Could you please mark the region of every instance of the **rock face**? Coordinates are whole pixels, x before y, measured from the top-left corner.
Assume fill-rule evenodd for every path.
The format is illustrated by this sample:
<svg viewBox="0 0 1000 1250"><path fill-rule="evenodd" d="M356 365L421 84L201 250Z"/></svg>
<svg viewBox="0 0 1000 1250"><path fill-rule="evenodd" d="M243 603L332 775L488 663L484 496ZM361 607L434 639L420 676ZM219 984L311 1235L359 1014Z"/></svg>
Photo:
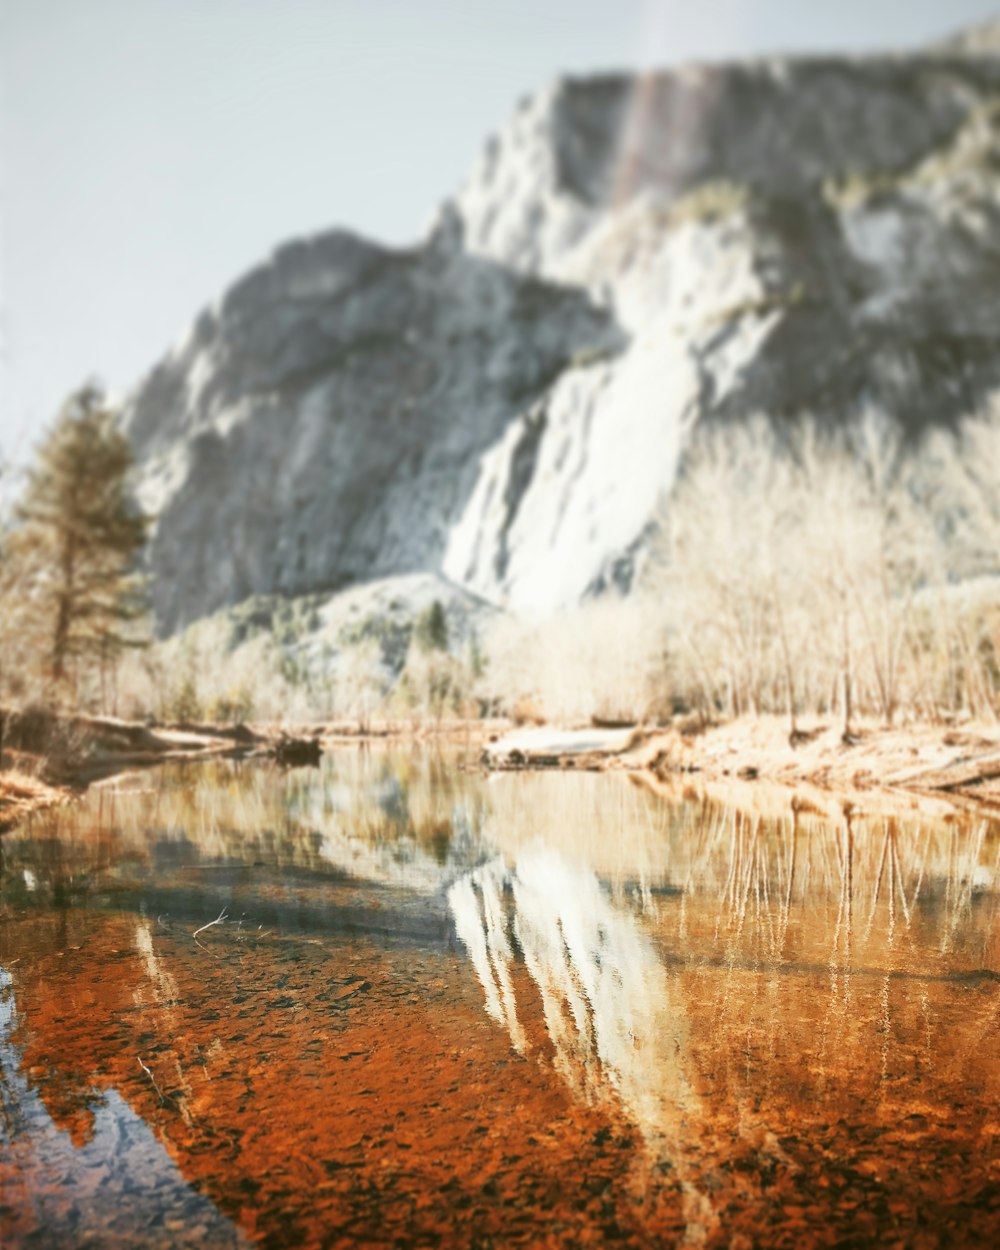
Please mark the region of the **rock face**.
<svg viewBox="0 0 1000 1250"><path fill-rule="evenodd" d="M534 475L517 465L517 435L510 429L485 458L479 485L449 544L445 570L486 595L500 595L518 609L549 609L612 583L627 586L642 555L653 515L691 427L698 421L739 420L760 411L779 421L810 414L834 424L873 406L915 430L973 412L1000 378L1000 61L944 53L897 60L782 62L560 84L523 106L485 155L457 200L468 248L526 271L600 292L630 336L629 351L583 374L558 379L532 418ZM518 508L498 518L492 502L521 480Z"/></svg>
<svg viewBox="0 0 1000 1250"><path fill-rule="evenodd" d="M151 553L160 625L165 631L256 590L295 593L425 568L515 611L547 612L612 586L630 587L691 428L763 412L778 422L810 414L832 424L877 406L914 431L973 412L1000 382L1000 42L990 28L916 55L895 58L777 61L557 82L520 106L418 249L393 254L340 232L288 246L231 290L136 392L126 417L140 462L140 497L160 514Z"/></svg>
<svg viewBox="0 0 1000 1250"><path fill-rule="evenodd" d="M976 56L995 56L1000 54L1000 19L983 23L961 31L940 44L941 50Z"/></svg>
<svg viewBox="0 0 1000 1250"><path fill-rule="evenodd" d="M145 509L158 517L150 549L156 618L163 633L257 592L296 594L439 567L452 527L474 489L480 457L525 407L586 352L619 350L625 340L611 316L595 307L585 291L557 286L462 252L443 225L426 245L408 252L391 252L339 231L283 248L201 315L184 341L147 378L128 407L125 420L139 464L138 496Z"/></svg>

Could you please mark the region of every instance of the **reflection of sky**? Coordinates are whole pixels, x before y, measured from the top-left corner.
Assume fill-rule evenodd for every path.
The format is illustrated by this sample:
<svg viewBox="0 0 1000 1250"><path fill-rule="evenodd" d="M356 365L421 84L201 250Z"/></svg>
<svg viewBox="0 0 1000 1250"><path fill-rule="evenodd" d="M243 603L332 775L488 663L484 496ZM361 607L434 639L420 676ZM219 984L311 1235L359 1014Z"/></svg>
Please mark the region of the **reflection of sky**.
<svg viewBox="0 0 1000 1250"><path fill-rule="evenodd" d="M68 1246L88 1241L101 1247L155 1245L160 1233L165 1244L177 1243L176 1227L214 1247L245 1246L246 1240L215 1208L209 1200L190 1189L179 1170L155 1135L116 1090L94 1095L89 1107L93 1122L83 1143L75 1146L68 1131L57 1127L36 1089L31 1087L21 1070L21 1053L12 1040L17 1021L11 974L0 967L0 1175L5 1206L30 1212L40 1231L31 1235L31 1245Z"/></svg>

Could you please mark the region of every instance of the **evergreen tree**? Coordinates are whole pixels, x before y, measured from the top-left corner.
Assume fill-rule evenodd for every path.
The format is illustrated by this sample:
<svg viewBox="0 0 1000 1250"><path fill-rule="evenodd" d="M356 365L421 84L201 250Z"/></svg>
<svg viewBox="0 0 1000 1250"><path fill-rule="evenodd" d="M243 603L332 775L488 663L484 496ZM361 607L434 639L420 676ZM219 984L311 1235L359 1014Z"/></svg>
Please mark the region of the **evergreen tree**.
<svg viewBox="0 0 1000 1250"><path fill-rule="evenodd" d="M146 539L147 521L129 502L126 481L132 459L128 440L117 426L115 414L98 388L89 385L70 396L48 438L41 447L17 513L21 525L17 535L18 552L35 585L45 635L48 669L55 681L65 677L69 660L87 655L98 658L103 666L136 640L135 624L144 614L141 579L134 572L136 558Z"/></svg>
<svg viewBox="0 0 1000 1250"><path fill-rule="evenodd" d="M436 599L418 617L413 630L418 646L425 651L447 651L449 642L447 620L443 605Z"/></svg>

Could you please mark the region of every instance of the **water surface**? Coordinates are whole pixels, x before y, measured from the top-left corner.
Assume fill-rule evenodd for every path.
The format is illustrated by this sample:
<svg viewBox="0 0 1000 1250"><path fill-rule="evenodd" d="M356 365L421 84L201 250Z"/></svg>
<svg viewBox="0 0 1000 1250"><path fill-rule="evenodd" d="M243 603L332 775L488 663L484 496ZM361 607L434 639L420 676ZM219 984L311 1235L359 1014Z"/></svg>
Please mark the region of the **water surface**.
<svg viewBox="0 0 1000 1250"><path fill-rule="evenodd" d="M668 800L613 774L478 775L448 756L350 749L327 758L321 771L220 763L131 776L3 837L0 907L0 1243L4 1246L290 1246L713 1245L990 1245L1000 1240L1000 922L997 826L959 811L850 812L831 821L799 803L764 816L690 796Z"/></svg>

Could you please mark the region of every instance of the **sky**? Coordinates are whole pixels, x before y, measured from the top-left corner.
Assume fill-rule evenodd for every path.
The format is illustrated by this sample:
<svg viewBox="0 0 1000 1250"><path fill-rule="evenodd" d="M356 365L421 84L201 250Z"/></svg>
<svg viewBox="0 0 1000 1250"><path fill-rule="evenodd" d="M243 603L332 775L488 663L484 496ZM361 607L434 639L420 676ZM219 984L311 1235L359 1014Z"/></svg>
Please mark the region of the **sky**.
<svg viewBox="0 0 1000 1250"><path fill-rule="evenodd" d="M836 5L810 0L0 0L0 460L22 462L68 393L93 376L119 394L133 386L178 337L200 308L286 239L336 226L348 226L384 243L407 243L419 238L439 203L460 184L489 134L501 127L519 98L563 73L636 68L782 52L863 51L914 46L965 25L1000 16L996 0L839 0Z"/></svg>

